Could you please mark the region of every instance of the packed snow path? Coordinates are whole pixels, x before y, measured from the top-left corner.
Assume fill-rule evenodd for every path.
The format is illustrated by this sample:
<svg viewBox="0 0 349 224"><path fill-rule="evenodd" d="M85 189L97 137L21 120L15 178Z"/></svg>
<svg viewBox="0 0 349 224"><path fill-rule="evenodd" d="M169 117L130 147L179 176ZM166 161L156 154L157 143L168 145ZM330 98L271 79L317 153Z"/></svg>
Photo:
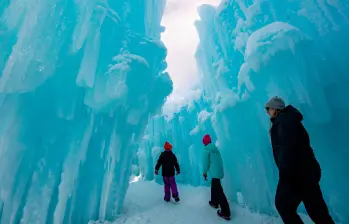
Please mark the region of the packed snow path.
<svg viewBox="0 0 349 224"><path fill-rule="evenodd" d="M218 224L222 223L247 224L283 224L278 218L252 213L246 209L231 204L232 214L232 220L228 222L220 218L216 214L216 210L210 207L208 204L210 193L210 189L206 187L197 187L197 188L185 185L178 185L181 201L177 204L172 200L171 202L167 203L163 201L163 186L152 182L139 181L131 183L125 200L124 215L119 219L114 222L114 224L193 224L197 223L204 224ZM313 222L307 220L306 224L309 224Z"/></svg>

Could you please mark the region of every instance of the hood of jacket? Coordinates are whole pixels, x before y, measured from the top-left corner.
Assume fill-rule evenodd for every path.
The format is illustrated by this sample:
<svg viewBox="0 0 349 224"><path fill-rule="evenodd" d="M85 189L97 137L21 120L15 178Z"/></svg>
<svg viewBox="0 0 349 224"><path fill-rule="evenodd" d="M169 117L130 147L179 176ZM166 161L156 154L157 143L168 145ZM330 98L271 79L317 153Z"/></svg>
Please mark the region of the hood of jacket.
<svg viewBox="0 0 349 224"><path fill-rule="evenodd" d="M270 120L274 123L277 123L286 121L290 122L294 121L296 122L300 122L303 120L303 116L301 112L295 108L293 106L289 105L279 113L279 115L274 118L273 118Z"/></svg>

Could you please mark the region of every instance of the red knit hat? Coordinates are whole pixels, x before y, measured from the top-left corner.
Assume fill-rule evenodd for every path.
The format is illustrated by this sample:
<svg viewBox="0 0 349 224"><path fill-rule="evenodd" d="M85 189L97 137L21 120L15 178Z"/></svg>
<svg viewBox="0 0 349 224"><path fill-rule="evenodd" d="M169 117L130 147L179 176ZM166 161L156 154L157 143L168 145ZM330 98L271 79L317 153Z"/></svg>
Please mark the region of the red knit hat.
<svg viewBox="0 0 349 224"><path fill-rule="evenodd" d="M203 140L202 141L205 146L211 143L212 141L210 135L206 134L203 138Z"/></svg>
<svg viewBox="0 0 349 224"><path fill-rule="evenodd" d="M169 142L165 142L164 147L165 150L172 150L172 146Z"/></svg>

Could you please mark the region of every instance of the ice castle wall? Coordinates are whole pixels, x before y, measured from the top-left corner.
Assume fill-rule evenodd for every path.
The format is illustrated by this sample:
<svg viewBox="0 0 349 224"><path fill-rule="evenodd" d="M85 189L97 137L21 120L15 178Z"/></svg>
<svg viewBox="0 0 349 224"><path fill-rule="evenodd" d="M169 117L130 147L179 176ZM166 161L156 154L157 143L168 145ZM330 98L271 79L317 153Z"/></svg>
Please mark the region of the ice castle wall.
<svg viewBox="0 0 349 224"><path fill-rule="evenodd" d="M349 6L343 1L244 1L228 0L222 2L217 10L207 5L198 9L202 19L196 23L200 38L200 45L197 52L197 58L204 78L203 83L206 96L211 98L214 111L213 126L222 148L228 176L225 185L230 190L230 198L237 200L236 192L241 192L246 205L255 210L269 213L273 212L273 201L277 178L277 174L271 152L268 133L270 125L263 106L268 98L275 95L281 96L289 103L300 109L304 115L304 123L310 134L315 153L322 167L323 178L321 184L331 212L336 219L344 223L349 222L348 211L345 204L349 197L348 190L349 182L346 178L349 143L346 136L349 130L348 112L349 78L349 66L345 61L349 54L349 45L347 41L349 37Z"/></svg>
<svg viewBox="0 0 349 224"><path fill-rule="evenodd" d="M164 70L167 66L164 60L167 53L166 49L159 39L162 29L160 22L165 3L163 0L109 1L89 0L85 1L61 0L38 0L34 1L10 0L0 2L0 118L0 223L86 223L91 219L112 220L121 210L131 171L131 165L134 149L133 145L144 131L150 115L158 110L172 90L172 83L168 75Z"/></svg>
<svg viewBox="0 0 349 224"><path fill-rule="evenodd" d="M222 151L226 175L223 183L230 200L237 202L259 212L275 214L274 199L278 173L273 160L268 132L270 127L270 122L263 105L269 97L276 95L283 97L287 103L296 106L304 115L304 124L309 132L313 148L322 168L322 179L321 184L325 198L330 208L331 213L338 222L349 223L349 218L346 203L349 199L349 182L345 175L349 168L349 144L347 136L349 132L349 120L347 115L349 111L349 65L346 61L349 55L349 5L344 1L324 1L320 0L308 1L250 0L246 1L232 0L224 0L217 9L206 4L199 8L200 20L195 23L201 40L196 53L197 62L202 78L202 95L174 115L172 119L161 117L152 120L146 130L147 134L138 151L138 163L150 165L140 165L141 172L149 179L153 179L153 167L165 139L173 142L175 152L180 159L183 170L178 179L183 182L195 185L208 184L201 179L201 160L202 146L201 139L203 134L210 133ZM209 118L200 123L201 116L207 112ZM191 105L196 105L190 110Z"/></svg>

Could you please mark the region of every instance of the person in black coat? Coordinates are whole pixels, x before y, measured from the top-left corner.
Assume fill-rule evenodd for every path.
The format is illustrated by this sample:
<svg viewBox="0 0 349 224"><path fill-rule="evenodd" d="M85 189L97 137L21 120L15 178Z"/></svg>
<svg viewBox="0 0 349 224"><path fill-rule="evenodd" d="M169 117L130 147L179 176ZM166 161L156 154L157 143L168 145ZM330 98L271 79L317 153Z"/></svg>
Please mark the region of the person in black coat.
<svg viewBox="0 0 349 224"><path fill-rule="evenodd" d="M172 146L170 143L166 142L165 143L164 147L165 151L160 154L159 158L155 167L155 174L158 175L158 171L162 165L162 173L164 184L164 190L165 194L164 199L167 202L171 201L170 200L171 190L172 192L172 197L176 200L174 201L179 202L179 196L177 186L175 179L175 169L177 172L177 176L180 172L180 168L177 159L175 155L172 151Z"/></svg>
<svg viewBox="0 0 349 224"><path fill-rule="evenodd" d="M314 155L310 142L309 136L302 123L303 115L297 109L290 105L286 107L284 101L279 97L273 97L266 103L265 107L271 119L272 125L270 131L271 142L272 146L274 159L279 171L279 181L275 198L275 205L282 219L285 224L304 224L297 213L297 209L300 203L303 202L310 218L317 224L334 224L322 195L319 183L321 176L321 171L320 166Z"/></svg>

